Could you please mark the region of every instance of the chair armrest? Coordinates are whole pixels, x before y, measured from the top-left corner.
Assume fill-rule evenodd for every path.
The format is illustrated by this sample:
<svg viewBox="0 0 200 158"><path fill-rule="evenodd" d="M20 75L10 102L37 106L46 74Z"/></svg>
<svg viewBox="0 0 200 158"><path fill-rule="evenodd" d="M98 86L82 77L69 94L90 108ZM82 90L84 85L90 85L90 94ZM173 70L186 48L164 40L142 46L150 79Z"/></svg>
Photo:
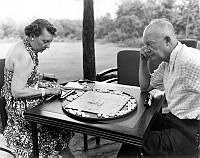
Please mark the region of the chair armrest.
<svg viewBox="0 0 200 158"><path fill-rule="evenodd" d="M118 80L118 78L112 78L108 79L102 82L110 83L119 81Z"/></svg>
<svg viewBox="0 0 200 158"><path fill-rule="evenodd" d="M109 73L116 72L118 70L115 66L114 68L110 68L102 71L98 73L96 74L100 76L101 76L105 75Z"/></svg>
<svg viewBox="0 0 200 158"><path fill-rule="evenodd" d="M117 78L117 74L113 74L116 73L117 73L118 69L116 67L114 68L110 68L102 71L98 73L97 72L96 79L98 81L103 81L114 78Z"/></svg>

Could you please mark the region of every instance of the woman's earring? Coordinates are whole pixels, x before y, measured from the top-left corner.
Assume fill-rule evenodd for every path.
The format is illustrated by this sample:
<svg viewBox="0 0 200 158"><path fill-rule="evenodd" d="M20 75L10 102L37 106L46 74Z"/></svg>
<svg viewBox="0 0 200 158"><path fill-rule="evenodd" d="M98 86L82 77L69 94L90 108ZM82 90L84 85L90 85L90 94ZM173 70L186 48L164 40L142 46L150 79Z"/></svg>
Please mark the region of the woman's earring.
<svg viewBox="0 0 200 158"><path fill-rule="evenodd" d="M34 38L31 38L31 41L34 41Z"/></svg>

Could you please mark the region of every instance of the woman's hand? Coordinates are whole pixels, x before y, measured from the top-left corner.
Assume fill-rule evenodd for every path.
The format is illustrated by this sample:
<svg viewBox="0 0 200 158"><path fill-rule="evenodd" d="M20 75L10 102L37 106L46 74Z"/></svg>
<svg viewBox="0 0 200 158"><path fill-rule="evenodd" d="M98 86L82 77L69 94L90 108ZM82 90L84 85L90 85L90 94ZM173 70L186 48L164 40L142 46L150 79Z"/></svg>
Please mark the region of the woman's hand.
<svg viewBox="0 0 200 158"><path fill-rule="evenodd" d="M45 95L60 95L61 93L61 89L58 87L54 88L46 88L45 91Z"/></svg>

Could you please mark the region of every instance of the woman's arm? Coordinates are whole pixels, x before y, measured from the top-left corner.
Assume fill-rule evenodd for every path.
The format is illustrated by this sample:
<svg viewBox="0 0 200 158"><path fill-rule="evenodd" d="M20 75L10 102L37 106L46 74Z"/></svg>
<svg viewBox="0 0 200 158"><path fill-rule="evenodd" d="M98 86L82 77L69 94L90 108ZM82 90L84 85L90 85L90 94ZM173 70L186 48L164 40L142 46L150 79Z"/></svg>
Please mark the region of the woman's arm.
<svg viewBox="0 0 200 158"><path fill-rule="evenodd" d="M60 93L60 89L56 88L49 88L44 90L38 89L30 88L26 86L28 78L31 73L33 66L32 60L31 60L30 56L26 55L24 55L21 53L19 53L15 58L13 64L14 71L11 85L11 89L12 95L16 98L31 97L42 96L42 94L44 95L55 94L55 95Z"/></svg>
<svg viewBox="0 0 200 158"><path fill-rule="evenodd" d="M43 79L51 82L57 82L58 80L55 74L51 74L43 73Z"/></svg>

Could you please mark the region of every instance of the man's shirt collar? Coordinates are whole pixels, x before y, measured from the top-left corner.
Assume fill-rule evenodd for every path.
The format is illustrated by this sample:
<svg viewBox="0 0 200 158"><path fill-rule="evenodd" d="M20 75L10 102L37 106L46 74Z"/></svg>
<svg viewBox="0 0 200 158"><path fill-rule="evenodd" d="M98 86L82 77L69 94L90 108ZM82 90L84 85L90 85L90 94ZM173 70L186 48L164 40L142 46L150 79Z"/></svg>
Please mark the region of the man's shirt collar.
<svg viewBox="0 0 200 158"><path fill-rule="evenodd" d="M172 70L176 59L177 55L181 50L183 46L184 45L180 42L178 42L177 46L174 48L170 56L170 59L169 64L170 70Z"/></svg>

